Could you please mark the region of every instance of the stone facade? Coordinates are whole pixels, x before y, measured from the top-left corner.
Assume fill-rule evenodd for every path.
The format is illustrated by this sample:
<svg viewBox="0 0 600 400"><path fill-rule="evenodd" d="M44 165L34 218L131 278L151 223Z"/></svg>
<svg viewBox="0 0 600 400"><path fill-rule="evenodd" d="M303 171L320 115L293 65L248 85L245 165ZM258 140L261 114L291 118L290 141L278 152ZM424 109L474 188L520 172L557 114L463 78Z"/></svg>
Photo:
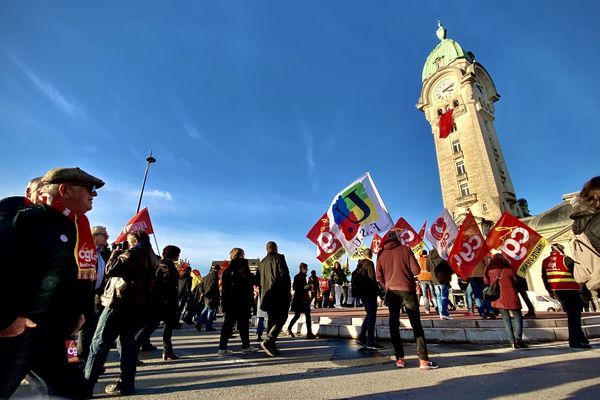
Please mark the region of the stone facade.
<svg viewBox="0 0 600 400"><path fill-rule="evenodd" d="M444 206L459 224L470 210L485 232L499 219L503 212L507 211L518 217L523 217L523 212L517 203L517 199L494 125L495 113L494 104L500 97L490 76L483 66L476 61L472 53L463 51L457 43L445 38L445 29L439 46L430 54L424 69L422 91L416 107L424 113L432 128L436 151ZM452 108L455 128L449 136L443 139L439 139L439 124L440 116ZM449 60L453 55L444 46L445 41L451 42L452 46L451 50L458 48L455 59ZM438 62L439 68L433 72L430 63L445 59L444 66Z"/></svg>

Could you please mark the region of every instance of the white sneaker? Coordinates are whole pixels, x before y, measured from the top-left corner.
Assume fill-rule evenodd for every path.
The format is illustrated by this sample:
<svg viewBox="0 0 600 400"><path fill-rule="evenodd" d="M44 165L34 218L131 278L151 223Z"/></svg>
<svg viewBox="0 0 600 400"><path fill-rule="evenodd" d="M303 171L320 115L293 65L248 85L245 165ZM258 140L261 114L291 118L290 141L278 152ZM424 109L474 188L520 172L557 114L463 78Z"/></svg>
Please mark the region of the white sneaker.
<svg viewBox="0 0 600 400"><path fill-rule="evenodd" d="M445 320L451 320L453 319L449 316L446 316L442 315L441 314L440 319Z"/></svg>
<svg viewBox="0 0 600 400"><path fill-rule="evenodd" d="M233 353L231 350L227 349L219 349L217 353L217 356L222 356L229 355Z"/></svg>
<svg viewBox="0 0 600 400"><path fill-rule="evenodd" d="M430 314L430 312L431 311L427 310L426 309L425 314Z"/></svg>
<svg viewBox="0 0 600 400"><path fill-rule="evenodd" d="M258 352L258 350L257 348L250 345L250 346L246 348L242 348L241 352L242 354L246 354Z"/></svg>

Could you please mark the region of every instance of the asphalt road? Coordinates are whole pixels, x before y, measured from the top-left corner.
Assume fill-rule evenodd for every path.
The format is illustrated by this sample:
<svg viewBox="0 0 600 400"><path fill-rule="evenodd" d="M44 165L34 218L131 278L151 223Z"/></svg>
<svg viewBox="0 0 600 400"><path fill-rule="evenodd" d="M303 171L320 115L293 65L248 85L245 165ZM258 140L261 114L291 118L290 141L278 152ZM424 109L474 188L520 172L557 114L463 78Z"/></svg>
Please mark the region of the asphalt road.
<svg viewBox="0 0 600 400"><path fill-rule="evenodd" d="M138 368L135 398L178 399L323 399L482 399L512 398L541 400L571 398L596 400L600 398L600 340L592 340L593 350L572 350L564 343L534 345L525 350L512 350L506 345L464 345L432 344L428 346L431 359L441 364L438 370L419 370L415 344L405 344L407 368L398 370L394 364L391 343L384 342L385 349L380 351L361 350L353 341L320 339L312 340L282 337L279 343L282 355L277 358L270 358L262 351L244 356L239 352L241 345L238 335L230 341L230 349L236 352L231 356L217 357L218 332L197 332L191 325L175 332L174 341L175 352L183 356L180 360L162 361L160 350L141 354L144 365ZM110 356L106 373L96 387L95 398L111 398L103 393L104 385L114 382L118 376L118 354L113 351ZM17 393L21 396L31 396L31 389L23 386ZM160 330L153 337L153 344L160 346Z"/></svg>

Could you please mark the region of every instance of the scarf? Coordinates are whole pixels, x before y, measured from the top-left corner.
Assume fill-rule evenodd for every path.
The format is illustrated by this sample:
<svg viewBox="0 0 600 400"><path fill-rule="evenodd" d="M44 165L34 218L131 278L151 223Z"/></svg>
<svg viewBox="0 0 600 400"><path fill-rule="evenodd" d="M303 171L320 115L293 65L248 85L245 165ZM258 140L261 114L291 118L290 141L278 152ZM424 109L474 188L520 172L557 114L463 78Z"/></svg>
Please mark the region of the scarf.
<svg viewBox="0 0 600 400"><path fill-rule="evenodd" d="M57 211L68 218L75 224L76 230L76 242L74 255L78 268L78 279L87 280L96 280L97 253L95 244L88 219L85 215L76 215L59 200L54 198L49 193L40 194L38 198L41 203Z"/></svg>

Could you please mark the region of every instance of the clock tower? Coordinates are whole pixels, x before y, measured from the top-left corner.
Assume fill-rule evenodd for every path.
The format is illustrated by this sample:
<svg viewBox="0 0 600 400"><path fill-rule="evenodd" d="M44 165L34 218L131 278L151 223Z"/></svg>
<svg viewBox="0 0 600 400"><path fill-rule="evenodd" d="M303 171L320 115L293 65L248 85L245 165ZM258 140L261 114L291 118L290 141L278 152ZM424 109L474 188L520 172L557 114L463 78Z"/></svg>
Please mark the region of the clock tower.
<svg viewBox="0 0 600 400"><path fill-rule="evenodd" d="M416 107L423 112L432 129L437 157L444 206L459 224L470 210L485 233L500 217L505 210L518 217L523 217L523 209L519 206L494 125L495 113L494 103L500 98L493 81L484 67L476 61L473 53L465 50L455 41L446 37L446 29L438 22L437 35L440 41L427 58L422 73L422 91ZM439 128L440 116L452 108L453 126L451 133L442 140L439 136Z"/></svg>

